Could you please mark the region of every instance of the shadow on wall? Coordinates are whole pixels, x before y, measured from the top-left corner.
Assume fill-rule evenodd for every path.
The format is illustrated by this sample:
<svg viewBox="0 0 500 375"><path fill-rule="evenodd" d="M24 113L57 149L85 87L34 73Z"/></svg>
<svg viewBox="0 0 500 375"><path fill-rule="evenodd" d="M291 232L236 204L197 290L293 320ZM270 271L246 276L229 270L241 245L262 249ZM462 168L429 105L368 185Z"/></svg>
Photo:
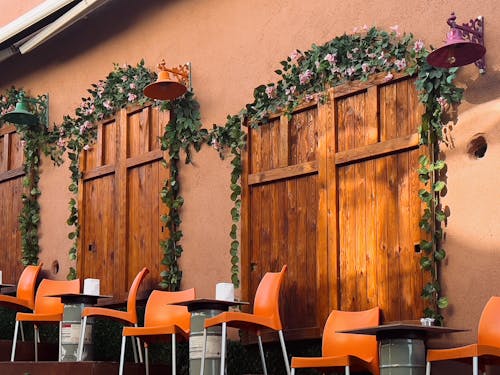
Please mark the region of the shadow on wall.
<svg viewBox="0 0 500 375"><path fill-rule="evenodd" d="M2 69L10 73L6 75L0 74L0 86L15 81L28 74L34 74L35 70L42 71L53 64L57 65L66 60L71 60L77 58L81 54L108 40L130 28L134 24L147 20L151 15L166 7L175 5L179 0L148 0L146 7L142 0L128 0L126 6L117 1L111 1L73 25L63 32L49 40L40 47L32 51L27 55L16 55L2 63Z"/></svg>
<svg viewBox="0 0 500 375"><path fill-rule="evenodd" d="M500 71L487 70L485 74L480 74L476 77L470 77L464 81L465 85L464 100L473 104L478 104L485 103L500 97Z"/></svg>

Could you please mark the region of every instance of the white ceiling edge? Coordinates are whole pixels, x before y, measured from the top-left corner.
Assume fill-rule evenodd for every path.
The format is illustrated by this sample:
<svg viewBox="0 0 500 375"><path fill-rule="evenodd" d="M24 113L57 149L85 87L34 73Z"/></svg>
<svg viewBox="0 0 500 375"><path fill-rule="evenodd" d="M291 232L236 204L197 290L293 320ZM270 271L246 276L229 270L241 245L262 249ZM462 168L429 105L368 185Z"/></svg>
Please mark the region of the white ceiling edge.
<svg viewBox="0 0 500 375"><path fill-rule="evenodd" d="M18 47L21 54L25 54L34 49L59 33L99 7L109 0L84 0L78 4L52 23L48 25L38 33L29 39L23 44Z"/></svg>
<svg viewBox="0 0 500 375"><path fill-rule="evenodd" d="M74 1L75 0L46 0L46 1L37 6L13 21L0 28L0 43L1 43L16 35L29 27L49 16L63 7Z"/></svg>

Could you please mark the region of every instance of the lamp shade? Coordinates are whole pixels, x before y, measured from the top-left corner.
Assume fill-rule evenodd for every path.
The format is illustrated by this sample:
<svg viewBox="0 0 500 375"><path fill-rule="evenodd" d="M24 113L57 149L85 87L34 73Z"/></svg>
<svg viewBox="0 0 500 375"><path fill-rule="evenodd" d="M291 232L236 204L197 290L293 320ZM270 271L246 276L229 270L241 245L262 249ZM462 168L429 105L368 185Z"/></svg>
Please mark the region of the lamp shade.
<svg viewBox="0 0 500 375"><path fill-rule="evenodd" d="M4 114L2 118L5 122L8 122L13 124L22 125L35 126L39 124L39 118L35 115L29 111L25 101L21 100L16 103L15 110L11 112Z"/></svg>
<svg viewBox="0 0 500 375"><path fill-rule="evenodd" d="M485 47L478 43L468 41L463 39L462 32L456 28L452 28L447 35L447 41L445 45L433 51L426 57L429 64L436 67L447 68L457 67L467 65L475 62L483 57L486 51Z"/></svg>
<svg viewBox="0 0 500 375"><path fill-rule="evenodd" d="M173 100L183 95L187 92L187 87L183 84L175 80L172 80L168 71L163 70L159 72L157 81L149 85L144 88L144 95L148 97L153 99L164 100Z"/></svg>

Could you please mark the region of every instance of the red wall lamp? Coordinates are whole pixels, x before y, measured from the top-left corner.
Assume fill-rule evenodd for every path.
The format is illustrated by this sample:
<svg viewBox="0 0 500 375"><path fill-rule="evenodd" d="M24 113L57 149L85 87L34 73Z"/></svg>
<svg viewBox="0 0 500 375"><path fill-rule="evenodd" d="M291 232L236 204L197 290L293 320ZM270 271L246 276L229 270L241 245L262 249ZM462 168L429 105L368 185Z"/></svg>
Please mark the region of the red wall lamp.
<svg viewBox="0 0 500 375"><path fill-rule="evenodd" d="M450 68L462 66L474 63L479 69L481 73L485 73L486 68L485 57L486 48L484 46L484 17L480 16L475 19L472 19L467 23L460 25L456 23L456 15L452 12L450 18L446 21L450 27L445 45L433 51L427 56L427 60L430 65L443 68Z"/></svg>
<svg viewBox="0 0 500 375"><path fill-rule="evenodd" d="M188 89L191 89L191 63L186 63L186 64L171 68L167 68L164 59L157 66L159 71L157 81L148 85L144 89L144 95L152 99L165 100L174 100L186 93Z"/></svg>

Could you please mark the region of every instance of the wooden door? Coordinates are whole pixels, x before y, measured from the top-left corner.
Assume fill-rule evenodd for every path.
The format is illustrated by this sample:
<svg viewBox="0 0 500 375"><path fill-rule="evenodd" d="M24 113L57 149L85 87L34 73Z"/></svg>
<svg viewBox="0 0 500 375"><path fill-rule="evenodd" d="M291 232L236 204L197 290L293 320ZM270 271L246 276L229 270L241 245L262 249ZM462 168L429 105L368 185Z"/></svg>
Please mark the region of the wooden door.
<svg viewBox="0 0 500 375"><path fill-rule="evenodd" d="M418 225L421 213L421 203L418 197L419 183L417 171L420 152L417 132L423 108L419 103L413 79L400 76L392 82L385 82L382 76L376 76L369 82L350 83L330 89L326 104L306 103L293 113L289 121L286 115L276 115L270 123L248 130L248 146L244 157L242 223L242 273L243 297L251 301L264 272L278 270L285 262L289 267L282 297L284 322L288 339L319 337L330 309L359 310L380 306L386 320L414 319L422 315L423 305L420 295L424 282L419 264L421 255L417 252L421 234Z"/></svg>
<svg viewBox="0 0 500 375"><path fill-rule="evenodd" d="M101 282L101 293L113 295L117 300L125 299L131 282L142 267L147 267L151 274L143 281L142 291L150 290L156 286L160 280L162 254L159 241L165 238L167 234L160 219L166 208L161 202L160 191L169 172L162 166L163 155L158 139L163 133L163 128L168 121L168 114L161 112L156 108L147 107L122 109L115 117L98 124L98 136L97 141L90 150L84 152L81 164L82 177L79 202L81 228L79 266L79 274L81 278L99 278Z"/></svg>
<svg viewBox="0 0 500 375"><path fill-rule="evenodd" d="M22 210L23 206L21 197L23 192L23 186L22 182L24 175L23 165L24 159L24 152L19 135L16 131L15 126L5 124L0 129L0 229L0 240L1 246L0 255L0 270L2 270L3 282L8 283L16 283L21 273L24 268L21 261L22 254L21 239L21 235L19 227L19 216Z"/></svg>
<svg viewBox="0 0 500 375"><path fill-rule="evenodd" d="M245 164L247 168L243 177L244 195L242 242L243 251L242 272L242 279L244 298L251 301L259 283L265 273L269 271L279 271L284 263L288 266L282 293L282 306L282 313L287 331L287 338L302 338L317 337L322 330L320 323L328 308L327 302L320 297L327 281L325 252L317 250L323 248L325 244L318 237L316 228L321 225L319 207L319 187L322 183L318 170L318 161L323 151L318 148L318 136L325 133L321 128L325 124L318 120L321 115L317 104L314 103L296 112L290 120L284 115L276 117L268 124L249 129L246 159Z"/></svg>

